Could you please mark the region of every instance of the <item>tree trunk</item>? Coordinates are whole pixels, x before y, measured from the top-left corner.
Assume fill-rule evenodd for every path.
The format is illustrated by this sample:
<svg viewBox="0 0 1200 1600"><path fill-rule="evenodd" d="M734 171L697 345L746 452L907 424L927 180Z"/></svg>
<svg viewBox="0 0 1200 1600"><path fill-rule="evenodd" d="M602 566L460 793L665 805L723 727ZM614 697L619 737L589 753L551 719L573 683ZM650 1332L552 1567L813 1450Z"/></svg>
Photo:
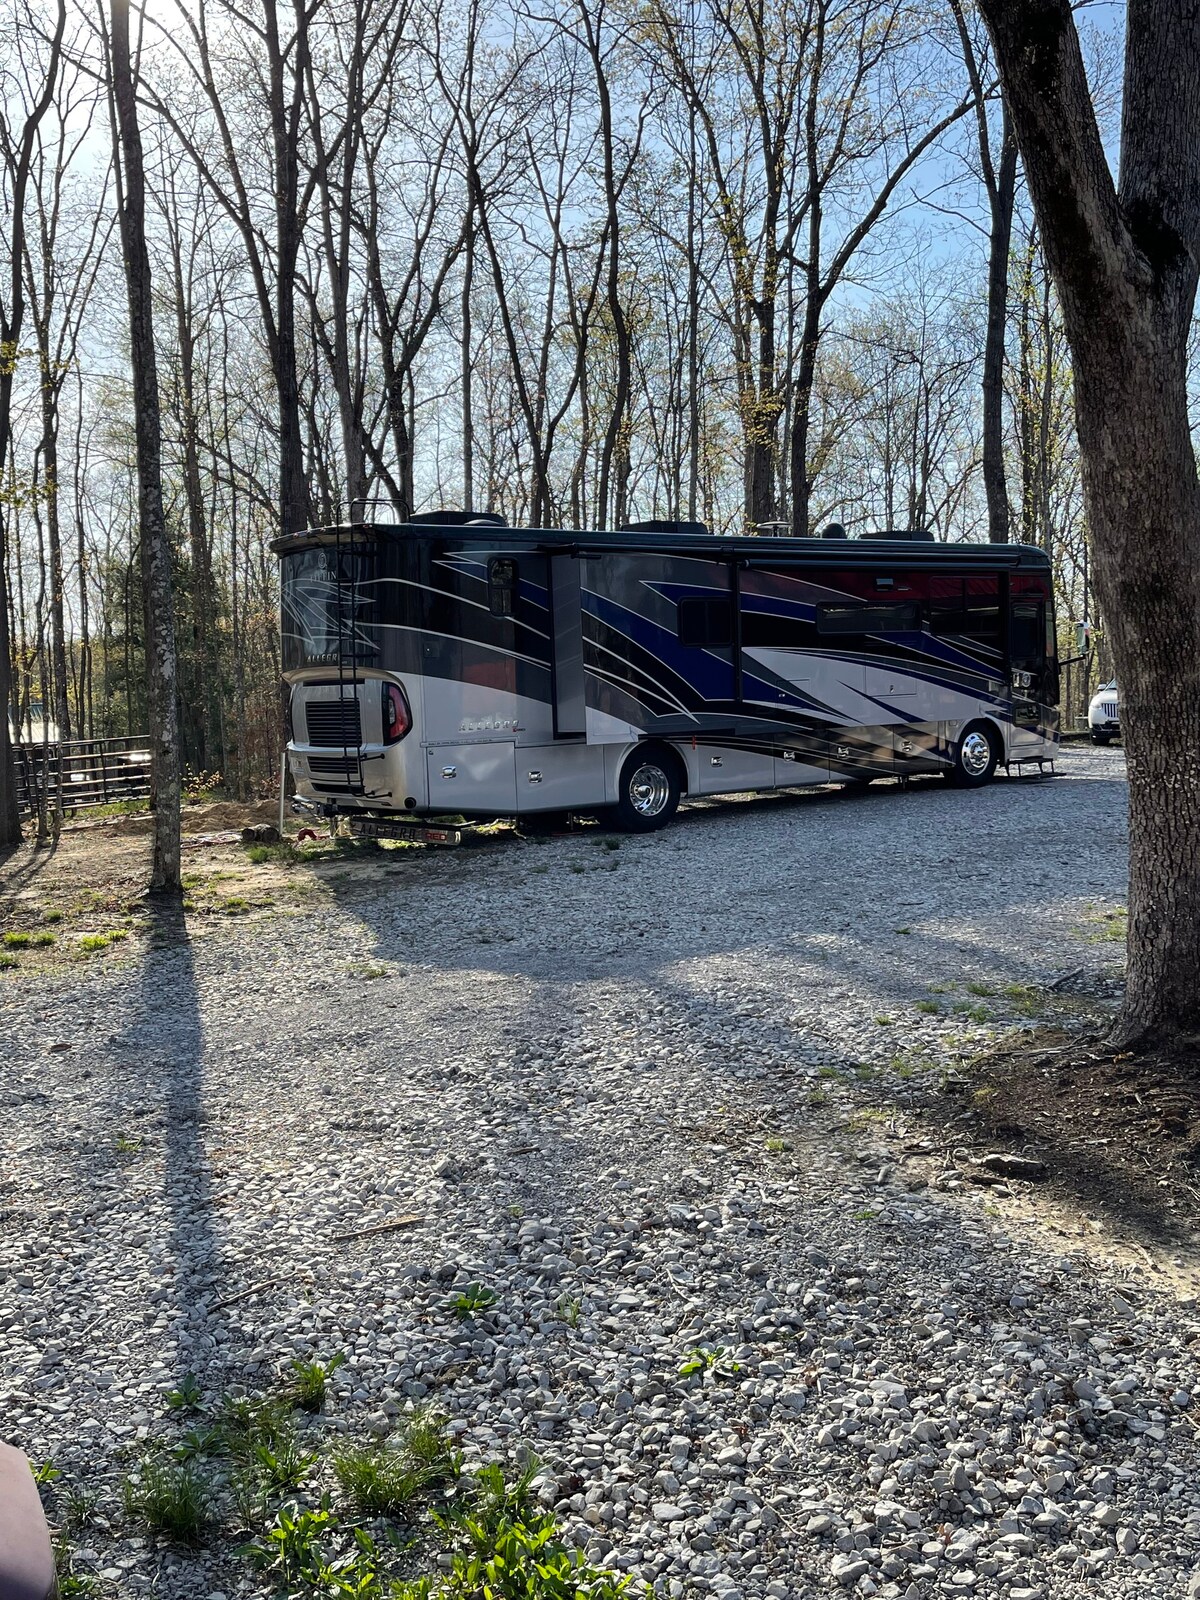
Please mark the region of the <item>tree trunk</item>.
<svg viewBox="0 0 1200 1600"><path fill-rule="evenodd" d="M1075 404L1098 599L1108 621L1121 698L1129 781L1130 867L1127 986L1113 1041L1130 1048L1160 1047L1200 1039L1200 680L1200 489L1188 420L1186 354L1200 259L1200 32L1186 0L1129 0L1118 190L1114 189L1091 102L1070 0L980 0L995 43L1005 89L1073 357Z"/></svg>
<svg viewBox="0 0 1200 1600"><path fill-rule="evenodd" d="M155 820L151 891L180 892L180 783L175 644L171 580L171 554L166 532L162 494L161 432L154 339L151 272L145 234L145 191L142 151L129 49L129 0L111 0L112 90L121 157L119 215L129 303L138 487L140 551L145 619L145 660L155 802Z"/></svg>
<svg viewBox="0 0 1200 1600"><path fill-rule="evenodd" d="M24 124L19 141L5 141L5 155L11 166L12 186L9 219L10 278L7 301L0 300L0 481L4 475L12 434L12 393L24 316L25 200L38 127L54 99L66 19L65 0L59 0L41 91ZM9 510L0 495L0 849L20 843L21 834L9 717L13 684L9 594L7 576L7 539Z"/></svg>
<svg viewBox="0 0 1200 1600"><path fill-rule="evenodd" d="M991 195L991 222L989 248L987 315L982 382L982 470L988 509L989 539L997 544L1010 540L1010 517L1005 468L1003 435L1004 365L1010 247L1017 171L1017 145L1006 109L1004 113L1001 156L994 189Z"/></svg>

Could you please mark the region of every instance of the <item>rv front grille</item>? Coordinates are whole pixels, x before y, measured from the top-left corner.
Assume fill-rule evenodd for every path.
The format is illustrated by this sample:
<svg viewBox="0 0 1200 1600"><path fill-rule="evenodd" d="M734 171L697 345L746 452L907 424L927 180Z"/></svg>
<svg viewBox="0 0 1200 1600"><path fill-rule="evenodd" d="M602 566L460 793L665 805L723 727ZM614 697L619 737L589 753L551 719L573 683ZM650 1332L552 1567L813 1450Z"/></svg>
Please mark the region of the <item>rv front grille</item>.
<svg viewBox="0 0 1200 1600"><path fill-rule="evenodd" d="M307 703L305 712L308 741L311 745L335 748L358 747L362 741L360 706L357 699L312 700Z"/></svg>
<svg viewBox="0 0 1200 1600"><path fill-rule="evenodd" d="M308 767L313 774L321 774L349 776L358 774L359 763L356 757L336 756L308 756Z"/></svg>

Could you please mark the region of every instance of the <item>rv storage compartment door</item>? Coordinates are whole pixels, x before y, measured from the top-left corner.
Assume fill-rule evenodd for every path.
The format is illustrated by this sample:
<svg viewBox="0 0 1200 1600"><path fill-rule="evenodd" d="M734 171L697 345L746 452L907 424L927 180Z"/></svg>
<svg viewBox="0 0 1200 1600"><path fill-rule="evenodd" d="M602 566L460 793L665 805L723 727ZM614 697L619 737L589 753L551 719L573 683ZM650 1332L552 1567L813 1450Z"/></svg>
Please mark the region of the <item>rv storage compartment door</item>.
<svg viewBox="0 0 1200 1600"><path fill-rule="evenodd" d="M456 745L433 746L427 749L429 785L429 807L433 812L512 815L516 808L515 742L498 740Z"/></svg>
<svg viewBox="0 0 1200 1600"><path fill-rule="evenodd" d="M554 732L556 737L584 735L586 731L585 691L582 632L580 558L568 555L550 556L551 620L553 644Z"/></svg>

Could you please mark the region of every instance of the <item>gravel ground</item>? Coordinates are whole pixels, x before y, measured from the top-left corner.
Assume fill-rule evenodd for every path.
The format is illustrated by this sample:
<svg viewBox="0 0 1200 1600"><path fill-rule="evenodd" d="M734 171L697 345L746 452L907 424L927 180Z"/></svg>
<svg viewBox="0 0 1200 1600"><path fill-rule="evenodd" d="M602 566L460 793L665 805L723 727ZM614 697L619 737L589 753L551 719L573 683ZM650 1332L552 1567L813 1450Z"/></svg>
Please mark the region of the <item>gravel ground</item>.
<svg viewBox="0 0 1200 1600"><path fill-rule="evenodd" d="M910 1103L942 1066L1031 1018L1029 996L1070 970L1101 979L1115 951L1094 930L1124 888L1124 775L1120 752L1068 751L1057 779L960 794L933 785L695 807L663 836L610 843L591 834L440 855L397 853L328 876L332 902L150 943L102 969L1 982L0 1435L107 1496L76 1558L112 1595L233 1596L255 1582L227 1547L186 1554L131 1535L115 1489L140 1443L170 1431L162 1396L191 1371L209 1392L267 1387L294 1356L346 1351L322 1428L381 1435L409 1404L433 1399L451 1418L469 1460L540 1458L540 1493L591 1558L652 1581L659 1593L753 1600L824 1595L1059 1597L1200 1593L1200 1495L1195 1300L1102 1251L1102 1241L963 1183L915 1132ZM473 1280L497 1292L490 1312L461 1323L444 1306ZM368 1232L404 1214L417 1224Z"/></svg>

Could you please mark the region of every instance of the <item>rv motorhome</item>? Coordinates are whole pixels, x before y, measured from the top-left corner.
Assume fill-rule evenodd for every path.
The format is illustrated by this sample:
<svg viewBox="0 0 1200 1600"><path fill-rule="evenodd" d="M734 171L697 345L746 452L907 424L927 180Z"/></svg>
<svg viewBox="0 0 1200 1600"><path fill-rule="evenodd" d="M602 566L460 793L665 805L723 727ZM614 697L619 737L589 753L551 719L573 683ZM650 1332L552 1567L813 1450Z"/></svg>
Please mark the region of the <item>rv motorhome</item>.
<svg viewBox="0 0 1200 1600"><path fill-rule="evenodd" d="M965 789L988 783L997 768L1052 763L1058 746L1058 676L1051 572L1044 551L1019 545L943 544L916 533L848 540L840 528L811 539L709 536L702 525L653 523L611 533L507 528L499 518L441 511L399 525L361 524L311 530L274 541L282 566L282 650L290 720L288 759L298 799L332 817L358 818L358 831L390 831L385 822L455 813L475 817L598 812L614 825L643 832L668 823L683 797L939 772Z"/></svg>

